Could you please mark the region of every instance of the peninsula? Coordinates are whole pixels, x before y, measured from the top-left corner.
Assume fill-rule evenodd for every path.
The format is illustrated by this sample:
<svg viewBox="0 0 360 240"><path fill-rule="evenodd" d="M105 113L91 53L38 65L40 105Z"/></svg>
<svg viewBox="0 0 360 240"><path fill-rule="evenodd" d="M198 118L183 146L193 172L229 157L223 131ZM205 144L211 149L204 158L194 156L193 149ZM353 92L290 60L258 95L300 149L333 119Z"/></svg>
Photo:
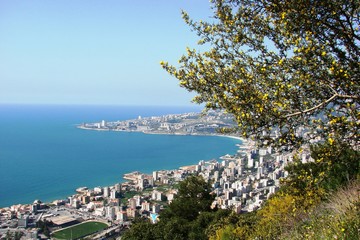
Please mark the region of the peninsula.
<svg viewBox="0 0 360 240"><path fill-rule="evenodd" d="M122 121L108 122L104 120L94 123L84 123L78 126L78 128L89 130L107 130L116 131L139 132L154 134L166 134L189 135L220 135L219 129L224 128L233 128L237 125L233 120L233 116L222 111L210 111L206 113L194 113L172 114L162 116L142 117L140 116L136 119Z"/></svg>

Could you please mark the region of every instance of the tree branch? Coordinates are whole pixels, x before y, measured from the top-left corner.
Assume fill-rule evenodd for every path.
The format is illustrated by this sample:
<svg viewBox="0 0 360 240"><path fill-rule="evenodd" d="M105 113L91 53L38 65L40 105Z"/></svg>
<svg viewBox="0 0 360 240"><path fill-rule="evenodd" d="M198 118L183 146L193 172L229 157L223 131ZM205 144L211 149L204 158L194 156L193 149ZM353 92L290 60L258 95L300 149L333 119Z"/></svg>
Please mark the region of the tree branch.
<svg viewBox="0 0 360 240"><path fill-rule="evenodd" d="M327 104L333 100L338 97L339 98L357 99L359 99L360 98L359 96L345 95L341 95L337 93L334 94L334 95L325 101L311 108L306 110L293 113L286 115L285 118L286 118L311 112L321 107L326 104Z"/></svg>
<svg viewBox="0 0 360 240"><path fill-rule="evenodd" d="M315 110L330 102L335 99L335 98L339 96L338 94L334 94L331 98L327 99L326 101L319 104L311 108L306 110L293 113L286 115L285 118L291 117L294 116L303 114L314 111Z"/></svg>

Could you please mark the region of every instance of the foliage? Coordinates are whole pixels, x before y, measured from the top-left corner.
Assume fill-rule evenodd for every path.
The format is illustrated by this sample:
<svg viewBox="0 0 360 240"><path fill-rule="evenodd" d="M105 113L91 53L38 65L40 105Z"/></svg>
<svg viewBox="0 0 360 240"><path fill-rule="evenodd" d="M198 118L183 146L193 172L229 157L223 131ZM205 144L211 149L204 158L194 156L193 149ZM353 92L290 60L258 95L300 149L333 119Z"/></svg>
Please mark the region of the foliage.
<svg viewBox="0 0 360 240"><path fill-rule="evenodd" d="M297 210L296 205L296 199L294 196L285 194L286 195L279 194L267 201L265 206L257 213L261 219L258 222L258 226L256 230L256 235L262 237L266 239L273 239L277 236L282 232L292 228L296 222L294 217Z"/></svg>
<svg viewBox="0 0 360 240"><path fill-rule="evenodd" d="M12 232L9 231L9 229L6 233L5 238L3 239L10 240L20 240L24 234L23 233L23 232L16 231Z"/></svg>
<svg viewBox="0 0 360 240"><path fill-rule="evenodd" d="M322 207L332 194L338 197L342 186L359 178L360 114L360 48L359 26L360 20L360 0L317 1L297 0L282 1L276 0L211 0L214 16L208 21L195 22L183 11L183 19L200 37L199 43L209 50L202 52L188 48L186 54L180 58L178 68L165 62L161 62L162 67L179 80L182 87L199 94L193 100L198 103L205 103L207 109L224 109L233 114L238 126L238 131L245 137L251 136L261 144L273 145L282 149L297 148L321 140L321 144L311 145L311 155L315 162L303 163L297 159L294 164L288 166L289 177L284 181L280 191L271 198L260 210L253 214L238 216L230 215L210 224L206 230L211 239L328 239L332 238L359 239L359 195L340 213Z"/></svg>
<svg viewBox="0 0 360 240"><path fill-rule="evenodd" d="M124 233L122 237L122 239L134 240L141 239L146 239L150 240L157 239L154 230L153 223L152 225L148 219L139 218L141 219L135 219L135 220L131 226L131 228Z"/></svg>
<svg viewBox="0 0 360 240"><path fill-rule="evenodd" d="M207 182L201 177L197 176L190 176L184 180L185 181L180 182L178 192L176 197L171 203L167 209L160 215L160 220L166 220L171 218L175 216L181 218L191 221L196 219L198 215L202 212L206 211L210 211L210 206L216 196L211 195L211 185Z"/></svg>
<svg viewBox="0 0 360 240"><path fill-rule="evenodd" d="M127 204L128 200L129 199L133 197L138 194L140 193L136 191L126 191L126 192L122 194L121 199L121 203L125 205Z"/></svg>
<svg viewBox="0 0 360 240"><path fill-rule="evenodd" d="M234 115L240 131L244 136L251 136L265 144L271 144L279 146L298 146L320 136L331 142L334 136L355 145L359 143L360 116L359 43L360 4L358 0L320 0L316 1L298 0L281 1L277 0L212 0L213 17L207 22L203 21L195 22L183 11L183 17L186 22L200 37L199 44L203 44L210 49L204 52L199 52L194 49L187 49L187 54L181 57L178 68L161 61L162 67L179 80L182 87L199 94L193 100L198 103L205 103L208 109L225 109ZM278 132L276 138L269 136L274 131ZM303 126L307 130L306 134L300 131Z"/></svg>
<svg viewBox="0 0 360 240"><path fill-rule="evenodd" d="M297 228L281 236L285 239L356 239L360 239L360 231L359 233L360 225L360 197L359 193L360 189L360 180L353 180L350 184L337 190L329 199L330 200L321 204L315 209L304 217L303 221L299 221Z"/></svg>
<svg viewBox="0 0 360 240"><path fill-rule="evenodd" d="M224 219L222 223L217 223L212 227L216 226L216 231L209 232L209 236L211 240L229 239L277 239L282 233L287 232L292 229L297 222L297 213L300 211L296 207L295 197L287 194L280 194L278 193L265 203L265 205L258 211L250 213L238 215L230 215L228 218Z"/></svg>
<svg viewBox="0 0 360 240"><path fill-rule="evenodd" d="M322 170L319 174L319 180L320 184L327 190L331 190L343 185L347 183L351 180L355 179L360 172L360 151L354 149L346 143L338 141L333 141L335 142L322 144L313 145L311 151L312 157L318 165Z"/></svg>
<svg viewBox="0 0 360 240"><path fill-rule="evenodd" d="M356 179L360 171L360 151L353 150L350 146L343 142L335 141L336 142L312 145L311 150L311 155L314 160L313 162L303 163L296 161L288 166L289 176L284 182L283 191L298 197L304 207L309 207L317 203L326 198L326 194L337 189L337 188L346 184L351 180Z"/></svg>
<svg viewBox="0 0 360 240"><path fill-rule="evenodd" d="M190 176L180 183L178 193L167 208L160 212L160 220L157 224L152 224L146 219L139 219L134 222L131 227L121 238L134 240L139 239L153 239L186 240L191 239L195 240L202 239L208 239L206 232L206 229L212 224L229 215L230 210L220 210L216 209L212 210L210 207L214 197L210 194L211 186L201 176Z"/></svg>
<svg viewBox="0 0 360 240"><path fill-rule="evenodd" d="M49 225L50 225L49 221L45 220L44 221L40 220L37 222L36 223L36 227L40 229L40 230L45 236L49 237L50 235Z"/></svg>
<svg viewBox="0 0 360 240"><path fill-rule="evenodd" d="M245 213L240 215L232 213L227 218L222 218L208 227L207 232L210 240L234 239L242 240L243 239L251 239L252 233L256 230L256 225L259 219L255 212Z"/></svg>
<svg viewBox="0 0 360 240"><path fill-rule="evenodd" d="M278 193L270 199L262 209L256 212L238 215L231 215L216 222L211 225L212 231L208 231L210 240L237 239L360 239L360 234L359 230L360 226L360 197L359 193L360 189L360 180L352 180L348 185L340 188L330 196L327 202L321 202L316 205L309 211L304 211L300 202L295 200L296 196L292 196L288 194Z"/></svg>
<svg viewBox="0 0 360 240"><path fill-rule="evenodd" d="M331 239L336 235L336 239L359 239L360 215L360 151L356 151L344 142L335 141L331 143L325 143L312 146L311 152L314 162L302 163L298 160L293 164L288 166L289 175L282 184L280 191L270 197L260 209L254 213L235 216L231 215L226 218L212 224L208 229L208 234L211 240L224 239Z"/></svg>

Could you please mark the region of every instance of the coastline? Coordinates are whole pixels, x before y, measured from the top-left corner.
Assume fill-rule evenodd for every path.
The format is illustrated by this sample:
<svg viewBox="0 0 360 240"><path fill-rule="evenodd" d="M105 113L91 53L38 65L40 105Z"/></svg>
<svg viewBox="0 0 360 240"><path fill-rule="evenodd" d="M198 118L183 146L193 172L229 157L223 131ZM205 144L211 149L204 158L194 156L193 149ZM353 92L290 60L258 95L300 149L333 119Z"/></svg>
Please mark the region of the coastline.
<svg viewBox="0 0 360 240"><path fill-rule="evenodd" d="M215 135L221 137L225 137L235 139L242 141L242 143L243 143L249 142L249 140L242 137L235 136L231 135Z"/></svg>
<svg viewBox="0 0 360 240"><path fill-rule="evenodd" d="M208 134L188 133L174 133L160 132L152 131L154 132L149 131L145 131L127 130L107 129L98 128L84 127L86 126L77 125L76 127L83 130L103 131L125 132L130 132L128 133L134 132L147 134L166 135L188 136L206 136L225 137L235 139L242 141L244 143L248 141L249 140L242 137L230 135L222 134Z"/></svg>
<svg viewBox="0 0 360 240"><path fill-rule="evenodd" d="M240 140L242 146L245 142L241 138L233 136L214 134L180 134L166 133L154 132L132 131L122 131L121 129L121 132L130 132L147 134L162 135L166 135L189 136L194 136L217 137L225 137ZM72 193L68 195L64 195L64 197L50 197L49 201L45 198L44 203L48 204L52 204L54 202L65 199L76 194L76 190L79 186L75 187L77 188L72 189ZM186 164L180 165L174 168L158 168L153 171L174 170L186 168L190 166L196 165L201 159L199 158L192 163L188 163ZM22 206L31 205L31 201L18 201L18 202L0 207L0 209L4 209L13 206L24 205ZM121 180L119 181L112 182L108 184L102 184L100 183L96 186L111 186L117 183L124 183L130 180L130 179L125 178L124 175L120 175ZM79 126L79 129L87 130L106 131L112 131L114 130L102 129L90 129L80 128ZM135 172L139 170L147 174L152 173L150 172L141 170L142 169L135 169ZM38 199L42 200L41 196L35 198ZM223 154L227 154L226 150L225 152L224 150ZM86 182L82 185L87 186ZM91 184L90 187L94 187Z"/></svg>
<svg viewBox="0 0 360 240"><path fill-rule="evenodd" d="M124 132L132 133L133 132L146 134L161 135L165 135L184 136L199 136L218 137L222 137L229 138L241 141L241 145L245 148L253 147L254 143L254 142L249 139L248 139L241 137L232 135L220 134L208 134L188 133L189 134L183 133L172 133L160 132L152 131L154 132L149 131L145 131L127 130L107 129L99 129L87 127L82 126L78 125L77 128L84 130L104 131Z"/></svg>
<svg viewBox="0 0 360 240"><path fill-rule="evenodd" d="M153 140L137 135L123 137L116 134L79 134L77 129L92 130L103 132L115 131L162 135L191 136L211 136L232 138L241 141L242 146L245 142L240 137L217 134L213 131L207 135L202 127L209 125L214 129L219 122L219 117L223 119L222 113L215 113L205 122L199 118L199 113L188 112L181 114L155 113L158 117L146 117L142 118L139 116L154 116L147 111L140 111L135 108L137 119L129 115L130 110L120 111L124 115L117 116L112 109L88 109L78 108L61 110L42 108L30 109L34 118L26 118L26 122L35 122L34 129L41 125L41 129L34 130L27 124L20 124L26 116L14 114L13 118L17 120L3 125L8 129L20 129L17 139L24 139L17 142L17 146L22 147L25 157L19 158L19 161L9 161L3 165L5 169L9 169L12 174L19 172L19 163L22 167L36 171L42 171L41 177L34 178L24 184L19 177L10 181L7 175L3 182L10 190L6 188L0 194L4 196L1 207L30 203L35 199L40 199L46 202L51 202L57 199L62 199L74 193L75 189L80 186L94 187L99 186L104 186L126 181L123 177L123 173L139 170L145 173L161 169L177 169L182 166L194 164L203 159L216 158L228 153L236 154L236 145L227 140L187 139L184 144L182 138L174 139L175 144L187 149L186 154L180 154L177 149L173 154L167 140L163 144L163 138L154 138L165 146L159 149L156 145L149 150L147 143L138 144L140 140L132 142L131 139L149 139L145 141L153 142ZM98 115L110 119L130 119L107 122L103 120L100 124L103 128L96 128L81 122L85 119L92 121L99 120ZM27 186L22 196L11 192L10 186L17 188L21 186ZM164 127L160 127L159 132L145 130L153 126L150 121L158 125L164 123ZM102 164L94 170L86 166L91 162L101 160ZM177 132L176 128L178 123L185 126L188 130L181 129ZM160 157L153 158L154 154L146 155L155 152L163 152ZM46 129L54 129L51 135L39 130ZM117 123L125 123L130 125L121 125L119 129L112 128ZM50 187L56 185L55 179L62 182L62 187ZM63 178L64 174L56 174L65 171L70 173L68 178ZM179 123L177 119L184 119L191 122ZM49 121L48 115L52 117L56 117L56 121ZM169 132L165 127L167 123L172 126ZM5 145L10 151L12 141ZM40 148L30 148L34 146L46 146L46 149ZM7 154L4 158L11 159L13 154ZM125 131L121 126L128 126L130 131ZM123 155L129 149L133 153L129 155ZM26 137L33 132L31 141ZM214 144L215 148L209 149L210 144ZM132 125L138 125L138 129L133 129ZM89 112L92 118L85 118ZM84 175L84 173L91 170L91 174ZM36 164L44 166L44 168L38 168ZM87 175L93 175L92 179L88 179ZM69 111L73 115L69 120ZM138 158L131 156L142 154ZM130 162L126 159L136 159ZM132 143L132 147L125 143ZM79 149L80 156L76 153ZM46 186L40 184L46 182ZM56 145L49 143L56 142ZM192 131L193 126L196 131ZM61 143L61 148L57 147ZM85 146L86 150L82 151Z"/></svg>

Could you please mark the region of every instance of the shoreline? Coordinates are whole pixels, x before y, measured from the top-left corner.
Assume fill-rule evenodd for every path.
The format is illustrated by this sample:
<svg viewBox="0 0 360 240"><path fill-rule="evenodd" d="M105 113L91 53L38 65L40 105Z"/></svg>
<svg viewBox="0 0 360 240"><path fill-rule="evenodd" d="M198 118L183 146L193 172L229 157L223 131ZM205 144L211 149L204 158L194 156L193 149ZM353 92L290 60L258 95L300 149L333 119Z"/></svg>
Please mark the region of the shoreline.
<svg viewBox="0 0 360 240"><path fill-rule="evenodd" d="M81 126L77 125L76 127L79 129L85 130L104 131L124 132L130 133L134 132L139 133L149 134L164 135L186 136L206 136L225 137L239 140L243 142L247 142L249 140L242 137L230 135L222 134L196 134L176 133L157 132L145 131L125 130L106 129L100 128L94 128Z"/></svg>
<svg viewBox="0 0 360 240"><path fill-rule="evenodd" d="M127 131L119 130L122 132L130 132L128 133L134 132L146 134L163 135L189 136L197 136L220 137L225 137L235 139L241 141L241 143L238 143L234 145L236 146L240 144L243 145L247 145L247 140L239 137L227 135L215 134L182 134L166 133L154 132L132 131ZM76 189L79 188L78 186L77 188L73 189L72 193L63 197L60 197L50 198L50 200L41 200L41 198L37 197L33 200L37 199L39 199L44 202L42 203L48 204L52 204L57 201L66 199L67 198L76 194L77 194ZM120 181L119 181L104 185L97 185L93 187L99 186L102 187L108 186L112 186L117 183L125 183L131 180L126 178L125 178L123 174ZM11 208L12 206L16 206L20 205L25 206L33 204L31 202L23 203L19 202L10 205L4 206L0 206L0 210L1 209ZM175 168L169 169L165 168L159 169L154 170L154 171L173 170L182 169L191 166L196 165L197 162L193 163L195 164L189 165L182 165ZM104 129L93 129L83 128L79 126L77 126L77 128L85 130L106 131L112 131L114 130ZM145 174L149 174L152 172L141 172ZM196 160L200 162L201 159ZM140 171L137 169L133 171ZM89 186L90 189L93 186ZM217 159L218 161L222 159ZM224 153L222 154L226 154L228 153Z"/></svg>
<svg viewBox="0 0 360 240"><path fill-rule="evenodd" d="M244 143L248 142L248 139L247 139L240 137L229 135L215 135L221 137L225 137L235 139L242 141L242 143Z"/></svg>
<svg viewBox="0 0 360 240"><path fill-rule="evenodd" d="M199 113L191 112L176 114L168 114L160 116L142 118L141 116L133 119L118 121L108 121L102 120L101 122L89 123L81 123L76 120L77 124L71 124L75 128L85 130L93 130L101 132L106 132L113 131L118 132L150 134L158 135L191 136L218 137L225 137L229 139L233 139L236 141L222 140L215 140L200 139L201 142L212 142L224 146L212 154L206 154L208 150L201 154L201 150L206 148L197 148L190 159L192 161L181 161L156 165L151 168L143 168L135 165L131 170L139 170L145 173L150 173L154 171L170 169L179 169L184 165L195 164L202 159L214 158L220 161L219 157L225 154L236 154L236 146L240 145L244 146L248 145L247 140L235 135L219 133L216 128L229 125L227 119L230 118L220 111L216 112L214 111L211 116L204 116ZM51 191L43 196L35 196L35 198L44 199L44 202L51 202L60 199L66 198L70 195L74 194L74 189L79 186L74 186L68 191L61 189L61 191ZM118 182L125 182L128 180L121 175L130 168L124 168L125 171L119 170L115 180L107 182L94 180L88 183L80 183L89 187L104 186L114 184ZM13 202L32 202L27 200L33 195L29 193L19 200ZM222 141L227 143L227 147L219 143ZM6 206L12 205L10 201L2 206ZM174 139L174 141L181 143L183 140ZM190 145L188 149L194 149ZM198 142L194 138L192 141ZM142 158L147 158L145 154ZM154 163L158 162L154 158ZM164 150L169 154L171 152ZM64 195L60 193L65 193Z"/></svg>

